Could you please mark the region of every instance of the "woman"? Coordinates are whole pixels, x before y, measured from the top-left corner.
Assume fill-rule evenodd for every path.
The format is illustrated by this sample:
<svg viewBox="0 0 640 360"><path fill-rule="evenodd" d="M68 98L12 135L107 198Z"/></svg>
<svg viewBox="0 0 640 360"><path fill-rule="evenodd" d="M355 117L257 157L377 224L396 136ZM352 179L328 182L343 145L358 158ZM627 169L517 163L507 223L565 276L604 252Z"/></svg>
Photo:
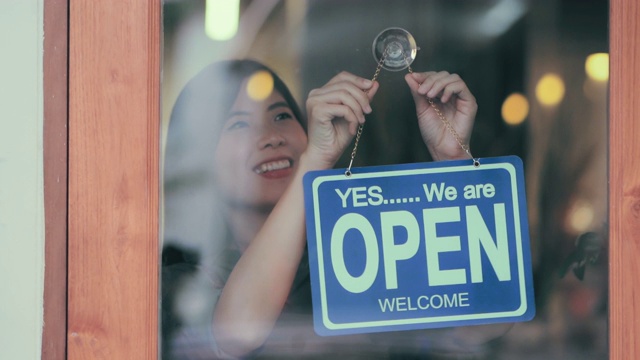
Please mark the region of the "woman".
<svg viewBox="0 0 640 360"><path fill-rule="evenodd" d="M224 247L224 254L235 253L224 260L229 266L218 266L213 276L215 286L220 290L213 315L211 349L218 356L243 357L261 348L273 333L279 319L300 309L309 310L308 274L305 252L305 227L302 177L307 171L330 169L352 140L359 125L366 123L365 115L372 111L370 103L380 84L346 72L338 74L322 87L311 91L307 99L308 133L294 100L284 84L271 70L253 61L243 60L213 65L205 69L186 85L178 99L171 117L167 151L167 166L170 161L172 138L182 134L179 130L184 123L197 123L201 134L218 134L216 140L209 143L198 139L189 140L191 145L206 144L214 149L204 151L209 158L215 185L222 199L229 241ZM464 144L468 145L477 108L475 99L460 77L445 72L407 73L405 80L414 98L421 134L434 160L468 158L467 154L447 129L427 99L434 98ZM266 72L273 80L273 90L263 97L252 96L257 74L263 77Z"/></svg>

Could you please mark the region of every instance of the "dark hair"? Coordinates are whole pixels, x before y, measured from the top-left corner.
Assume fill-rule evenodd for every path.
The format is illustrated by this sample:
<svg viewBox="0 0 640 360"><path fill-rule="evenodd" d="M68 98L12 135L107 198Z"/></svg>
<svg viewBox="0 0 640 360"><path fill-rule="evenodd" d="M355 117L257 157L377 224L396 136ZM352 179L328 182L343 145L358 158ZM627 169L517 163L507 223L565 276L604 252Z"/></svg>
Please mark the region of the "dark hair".
<svg viewBox="0 0 640 360"><path fill-rule="evenodd" d="M169 121L163 167L164 171L164 185L165 195L170 196L169 192L182 185L193 188L197 184L209 184L212 177L212 160L217 144L218 137L244 81L258 71L266 71L273 77L275 90L281 94L302 126L306 130L305 122L299 107L288 88L277 74L265 65L253 60L228 60L210 64L200 71L184 86L175 103Z"/></svg>
<svg viewBox="0 0 640 360"><path fill-rule="evenodd" d="M274 87L283 97L302 126L306 129L300 108L288 88L277 74L265 65L253 60L229 60L211 64L206 67L190 80L183 89L177 99L170 117L170 128L178 126L180 122L197 121L197 118L205 117L213 125L221 127L226 119L231 107L239 92L244 80L259 71L266 71L273 77Z"/></svg>

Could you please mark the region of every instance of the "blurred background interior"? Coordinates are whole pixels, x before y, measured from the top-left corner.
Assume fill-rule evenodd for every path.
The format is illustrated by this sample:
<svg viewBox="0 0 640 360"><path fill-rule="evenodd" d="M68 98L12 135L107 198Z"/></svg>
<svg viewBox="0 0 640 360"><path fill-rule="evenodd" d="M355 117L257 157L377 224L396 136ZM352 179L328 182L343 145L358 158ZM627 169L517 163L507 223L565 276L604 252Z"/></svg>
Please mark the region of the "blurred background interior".
<svg viewBox="0 0 640 360"><path fill-rule="evenodd" d="M412 34L420 49L412 66L415 71L444 70L461 75L477 99L479 108L470 148L476 158L517 154L525 164L537 312L533 321L518 324L493 346L492 359L607 359L607 162L608 0L283 0L164 0L164 44L162 96L163 127L166 131L171 108L184 84L207 64L220 59L253 58L273 68L290 87L302 108L308 91L324 84L343 69L369 79L377 68L371 49L373 40L384 28L402 27ZM374 110L365 127L354 166L362 166L429 161L429 155L419 135L412 100L403 79L404 72L382 71L378 79L382 87L371 105ZM175 301L186 321L198 321L207 297L194 286L192 292ZM212 252L204 236L195 234L188 243L174 244L193 251L204 262ZM165 228L165 239L172 238L167 232L194 232L195 226ZM176 209L165 209L165 221L179 217ZM345 155L337 166L346 166L348 160Z"/></svg>

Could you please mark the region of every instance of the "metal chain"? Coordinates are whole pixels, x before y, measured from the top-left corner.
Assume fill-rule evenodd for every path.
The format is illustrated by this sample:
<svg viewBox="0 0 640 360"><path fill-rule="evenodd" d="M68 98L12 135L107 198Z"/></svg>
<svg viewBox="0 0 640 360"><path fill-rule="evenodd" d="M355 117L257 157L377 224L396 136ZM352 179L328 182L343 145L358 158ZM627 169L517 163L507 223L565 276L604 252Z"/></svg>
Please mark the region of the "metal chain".
<svg viewBox="0 0 640 360"><path fill-rule="evenodd" d="M432 98L427 98L430 105L442 121L447 129L453 136L459 145L470 157L474 161L473 164L477 168L480 164L479 159L473 157L468 146L464 144L458 134L455 130L451 124L437 106Z"/></svg>
<svg viewBox="0 0 640 360"><path fill-rule="evenodd" d="M350 162L347 169L346 168L345 174L347 177L351 176L351 169L356 155L357 149L363 130L364 125L359 125L356 135L354 146L353 150L352 150ZM388 48L385 49L378 63L375 71L371 81L374 82L376 81L381 71L384 62L388 53ZM368 93L368 90L365 92Z"/></svg>
<svg viewBox="0 0 640 360"><path fill-rule="evenodd" d="M474 162L474 166L477 167L480 165L479 160L473 157L470 151L470 147L463 143L459 135L455 130L451 124L442 112L436 105L432 98L427 98L430 105L444 124L447 129L452 135L459 145L470 157ZM408 72L413 74L413 71L406 56L403 51L403 56L408 65Z"/></svg>
<svg viewBox="0 0 640 360"><path fill-rule="evenodd" d="M469 146L463 143L459 135L442 112L437 106L432 98L427 98L430 105L444 124L447 129L452 135L459 145L473 160L474 167L478 167L480 165L479 158L474 158L471 153ZM358 145L363 129L363 125L360 125L358 128L353 149L351 155L350 163L345 173L347 177L351 176L351 170L354 159L356 155ZM372 79L372 81L375 81L379 75L388 52L388 48L385 48ZM413 74L413 70L403 51L403 56L407 64L408 72Z"/></svg>

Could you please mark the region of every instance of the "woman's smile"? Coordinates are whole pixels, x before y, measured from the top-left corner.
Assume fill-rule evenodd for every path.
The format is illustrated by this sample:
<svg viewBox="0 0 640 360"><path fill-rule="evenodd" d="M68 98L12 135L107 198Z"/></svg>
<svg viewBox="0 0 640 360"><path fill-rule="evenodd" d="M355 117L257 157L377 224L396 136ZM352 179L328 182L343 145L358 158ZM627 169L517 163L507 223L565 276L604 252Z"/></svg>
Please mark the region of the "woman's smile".
<svg viewBox="0 0 640 360"><path fill-rule="evenodd" d="M259 101L252 100L245 91L246 83L239 93L230 111L230 115L222 131L214 157L216 169L226 169L216 174L217 186L230 203L255 204L262 206L266 204L274 205L285 190L293 176L297 167L297 161L307 145L307 137L298 119L294 116L290 106L279 92L275 91L266 99Z"/></svg>
<svg viewBox="0 0 640 360"><path fill-rule="evenodd" d="M280 177L287 176L291 172L293 163L291 159L278 159L274 160L269 160L262 163L253 168L255 173L269 178L274 177Z"/></svg>

